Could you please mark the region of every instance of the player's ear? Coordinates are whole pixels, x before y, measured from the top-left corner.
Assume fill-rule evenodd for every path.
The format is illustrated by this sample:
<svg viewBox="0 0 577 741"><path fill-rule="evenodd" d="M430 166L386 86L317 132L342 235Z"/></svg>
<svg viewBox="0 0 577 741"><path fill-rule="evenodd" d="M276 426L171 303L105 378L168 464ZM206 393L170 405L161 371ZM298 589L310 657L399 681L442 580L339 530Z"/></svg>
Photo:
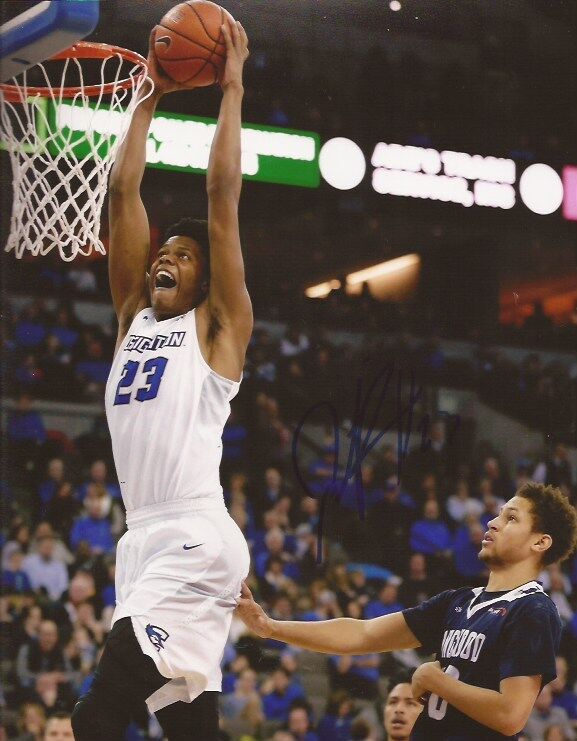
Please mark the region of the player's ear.
<svg viewBox="0 0 577 741"><path fill-rule="evenodd" d="M551 547L553 542L551 536L547 534L542 534L536 542L532 545L532 549L536 552L543 556L546 551Z"/></svg>

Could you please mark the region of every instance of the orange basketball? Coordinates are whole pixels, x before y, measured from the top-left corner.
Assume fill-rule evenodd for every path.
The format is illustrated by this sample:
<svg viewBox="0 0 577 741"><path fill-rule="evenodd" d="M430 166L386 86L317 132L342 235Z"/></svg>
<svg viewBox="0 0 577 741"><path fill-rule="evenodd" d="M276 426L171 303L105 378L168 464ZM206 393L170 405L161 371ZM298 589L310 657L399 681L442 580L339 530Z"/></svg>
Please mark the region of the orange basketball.
<svg viewBox="0 0 577 741"><path fill-rule="evenodd" d="M224 68L226 57L226 47L221 28L226 19L234 20L226 10L209 0L188 0L177 5L164 15L157 27L154 48L157 59L161 67L167 75L177 82L196 87L211 85L218 81Z"/></svg>

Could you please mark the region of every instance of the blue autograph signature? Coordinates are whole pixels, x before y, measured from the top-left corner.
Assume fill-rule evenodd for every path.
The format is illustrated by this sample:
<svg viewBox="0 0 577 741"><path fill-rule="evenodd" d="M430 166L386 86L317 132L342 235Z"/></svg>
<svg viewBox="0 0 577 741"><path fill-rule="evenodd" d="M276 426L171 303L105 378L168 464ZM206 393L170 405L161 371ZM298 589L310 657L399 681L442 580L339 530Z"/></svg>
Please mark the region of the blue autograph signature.
<svg viewBox="0 0 577 741"><path fill-rule="evenodd" d="M363 378L357 378L354 410L351 428L347 434L350 441L346 468L343 476L339 479L340 417L338 411L330 401L322 401L314 404L303 415L295 428L292 444L292 460L295 474L302 488L308 496L314 497L300 469L298 458L300 435L307 421L317 410L326 409L330 417L334 436L335 459L331 479L325 484L320 497L319 518L317 532L317 563L322 563L322 539L327 505L332 498L339 502L350 480L354 479L356 503L359 517L365 520L365 499L361 471L362 462L388 431L397 429L397 480L400 485L403 465L409 452L410 441L413 430L415 405L422 399L423 388L416 383L415 372L409 371L407 380L405 371L395 368L395 363L383 367L376 375L363 396ZM389 390L393 385L396 378L396 411L392 419L379 425L379 418ZM423 452L430 448L431 442L428 433L431 422L430 414L424 414L416 428L421 434L420 448ZM435 413L448 421L447 444L452 441L460 425L460 415L441 411ZM369 405L378 390L378 394L370 415ZM404 387L408 382L408 400L404 400ZM378 423L379 431L373 434ZM367 430L363 437L363 428Z"/></svg>

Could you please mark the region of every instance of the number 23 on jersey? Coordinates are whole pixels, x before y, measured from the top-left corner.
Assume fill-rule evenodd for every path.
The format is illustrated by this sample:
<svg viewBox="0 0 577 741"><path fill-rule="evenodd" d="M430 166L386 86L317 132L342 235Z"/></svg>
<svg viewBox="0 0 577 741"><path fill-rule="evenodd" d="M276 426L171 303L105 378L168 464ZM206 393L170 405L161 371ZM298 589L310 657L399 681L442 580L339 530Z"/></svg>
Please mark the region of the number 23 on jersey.
<svg viewBox="0 0 577 741"><path fill-rule="evenodd" d="M131 360L126 362L122 370L121 378L117 386L116 392L114 400L114 405L120 405L129 404L132 398L140 402L153 399L157 396L162 378L168 362L168 358L161 356L148 359L142 366L142 374L144 374L143 385L138 385L136 392L133 395L132 388L135 384L141 363ZM141 380L139 377L139 384Z"/></svg>

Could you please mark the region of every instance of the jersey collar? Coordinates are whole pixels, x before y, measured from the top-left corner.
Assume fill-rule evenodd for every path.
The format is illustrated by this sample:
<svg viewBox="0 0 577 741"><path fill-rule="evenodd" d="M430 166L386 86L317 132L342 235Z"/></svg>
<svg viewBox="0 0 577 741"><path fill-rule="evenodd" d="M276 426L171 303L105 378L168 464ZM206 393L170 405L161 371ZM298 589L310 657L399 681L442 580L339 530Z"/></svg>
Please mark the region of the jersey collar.
<svg viewBox="0 0 577 741"><path fill-rule="evenodd" d="M474 595L467 608L467 617L468 619L478 611L499 601L504 601L511 602L515 600L537 592L545 593L542 586L538 581L531 581L505 593L498 596L493 599L475 604L476 599L485 591L485 587L480 587L472 589Z"/></svg>

